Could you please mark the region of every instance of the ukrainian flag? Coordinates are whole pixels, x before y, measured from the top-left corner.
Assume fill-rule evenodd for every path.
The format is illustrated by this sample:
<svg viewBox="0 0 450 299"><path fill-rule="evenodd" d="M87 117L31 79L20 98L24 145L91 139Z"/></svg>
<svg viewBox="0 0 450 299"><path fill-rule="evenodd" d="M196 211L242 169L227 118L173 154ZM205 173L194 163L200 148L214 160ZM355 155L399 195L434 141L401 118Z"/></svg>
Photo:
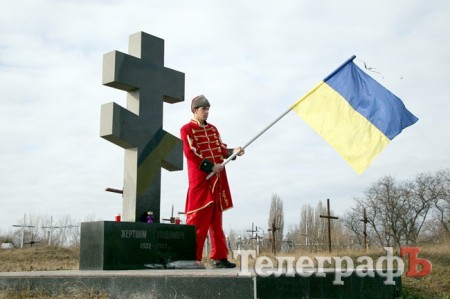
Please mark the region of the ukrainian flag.
<svg viewBox="0 0 450 299"><path fill-rule="evenodd" d="M369 76L353 63L354 55L291 107L296 113L337 151L350 165L359 174L363 173L374 159L387 145L393 139L405 128L417 122L418 118L408 111L400 99Z"/></svg>

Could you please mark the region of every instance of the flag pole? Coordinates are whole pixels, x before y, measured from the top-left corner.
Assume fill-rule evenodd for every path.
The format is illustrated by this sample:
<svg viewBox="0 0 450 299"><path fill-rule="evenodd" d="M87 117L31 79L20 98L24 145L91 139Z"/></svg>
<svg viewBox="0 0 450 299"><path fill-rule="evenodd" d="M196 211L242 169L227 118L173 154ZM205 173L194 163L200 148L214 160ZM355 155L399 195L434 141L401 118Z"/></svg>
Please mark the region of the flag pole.
<svg viewBox="0 0 450 299"><path fill-rule="evenodd" d="M254 137L248 142L243 146L241 147L243 151L246 148L263 134L280 120L287 114L297 105L304 99L308 97L311 93L315 92L324 82L322 81L297 101L287 110L278 117L268 125ZM239 150L234 153L220 164L223 166L225 165L237 156L241 151L242 150ZM212 172L205 178L208 180L215 174Z"/></svg>
<svg viewBox="0 0 450 299"><path fill-rule="evenodd" d="M248 142L243 146L241 147L243 151L244 150L252 143L281 119L288 113L292 110L293 106L283 113L260 132ZM221 163L222 166L226 165L226 164L237 156L241 151L242 150L238 150ZM207 180L211 178L214 174L212 171L206 178Z"/></svg>
<svg viewBox="0 0 450 299"><path fill-rule="evenodd" d="M293 104L288 110L283 113L273 121L254 137L242 147L241 147L243 151L246 148L263 134L287 114L297 105L311 94L317 90L325 81L331 77L341 69L347 64L356 58L354 54L342 64L329 75L306 94ZM224 166L238 155L242 150L238 150L220 164ZM206 178L207 181L215 174L212 171Z"/></svg>
<svg viewBox="0 0 450 299"><path fill-rule="evenodd" d="M333 76L346 65L350 62L354 60L356 57L356 55L353 55L343 63L330 74L325 78L324 77L323 81L329 80L328 79Z"/></svg>

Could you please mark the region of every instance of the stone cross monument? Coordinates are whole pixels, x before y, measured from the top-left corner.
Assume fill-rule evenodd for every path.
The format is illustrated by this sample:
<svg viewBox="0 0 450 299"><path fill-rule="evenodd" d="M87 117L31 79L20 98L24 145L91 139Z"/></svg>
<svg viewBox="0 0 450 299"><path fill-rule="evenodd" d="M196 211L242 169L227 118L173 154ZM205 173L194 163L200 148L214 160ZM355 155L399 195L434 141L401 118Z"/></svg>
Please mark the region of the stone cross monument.
<svg viewBox="0 0 450 299"><path fill-rule="evenodd" d="M103 85L127 91L127 109L115 103L102 104L100 136L109 141L125 149L125 162L123 200L123 221L98 221L81 223L80 240L80 270L129 270L133 269L160 268L174 261L195 261L196 257L195 226L158 223L144 223L147 212L152 211L155 217L155 222L160 222L161 166L170 171L183 169L182 141L163 130L163 103L178 103L184 100L184 90L185 78L183 73L164 67L164 40L140 31L129 38L129 54L113 51L105 54L103 58Z"/></svg>
<svg viewBox="0 0 450 299"><path fill-rule="evenodd" d="M174 103L184 101L184 91L185 77L183 73L164 67L164 40L141 31L130 36L129 41L129 54L113 51L105 54L103 60L103 85L127 91L127 110L113 102L102 105L101 112L101 123L100 136L109 141L125 149L125 161L122 220L127 221L138 222L144 219L148 211L153 211L156 223L160 221L160 200L161 166L170 171L182 170L183 166L182 141L163 130L163 102Z"/></svg>

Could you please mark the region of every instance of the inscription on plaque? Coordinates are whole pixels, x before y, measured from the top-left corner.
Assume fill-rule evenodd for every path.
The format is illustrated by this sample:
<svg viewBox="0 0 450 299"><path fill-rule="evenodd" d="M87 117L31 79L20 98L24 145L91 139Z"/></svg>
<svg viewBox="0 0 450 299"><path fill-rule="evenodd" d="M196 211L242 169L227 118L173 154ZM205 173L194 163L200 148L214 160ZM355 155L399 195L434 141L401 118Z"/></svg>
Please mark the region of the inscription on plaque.
<svg viewBox="0 0 450 299"><path fill-rule="evenodd" d="M121 238L137 238L135 239L146 238L147 236L147 232L144 230L122 230L121 233Z"/></svg>
<svg viewBox="0 0 450 299"><path fill-rule="evenodd" d="M184 239L185 237L184 232L168 231L159 231L154 234L156 234L155 238L158 239L176 239L174 240Z"/></svg>

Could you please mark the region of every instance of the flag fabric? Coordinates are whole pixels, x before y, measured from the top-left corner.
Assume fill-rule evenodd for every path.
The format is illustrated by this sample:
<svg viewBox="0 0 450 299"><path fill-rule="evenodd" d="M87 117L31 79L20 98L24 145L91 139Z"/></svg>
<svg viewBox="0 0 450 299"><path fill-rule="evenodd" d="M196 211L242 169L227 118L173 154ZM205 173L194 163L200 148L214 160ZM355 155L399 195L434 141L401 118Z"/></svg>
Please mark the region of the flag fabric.
<svg viewBox="0 0 450 299"><path fill-rule="evenodd" d="M409 112L401 100L368 75L353 63L354 56L327 77L291 107L296 113L337 151L350 165L358 174L363 173L374 159L387 145L394 138L405 128L417 122L418 118Z"/></svg>

